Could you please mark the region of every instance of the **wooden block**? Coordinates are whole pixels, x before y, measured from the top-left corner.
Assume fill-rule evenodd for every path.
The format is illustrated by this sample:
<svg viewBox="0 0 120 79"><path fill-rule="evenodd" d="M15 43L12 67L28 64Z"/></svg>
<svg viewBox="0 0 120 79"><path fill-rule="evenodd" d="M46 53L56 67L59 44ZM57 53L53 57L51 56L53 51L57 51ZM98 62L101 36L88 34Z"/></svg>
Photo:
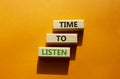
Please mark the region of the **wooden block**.
<svg viewBox="0 0 120 79"><path fill-rule="evenodd" d="M38 56L41 57L60 57L63 58L61 57L67 58L65 57L69 58L70 56L70 47L39 47L39 51Z"/></svg>
<svg viewBox="0 0 120 79"><path fill-rule="evenodd" d="M78 43L77 38L77 34L47 34L46 37L46 43L49 44L77 44Z"/></svg>
<svg viewBox="0 0 120 79"><path fill-rule="evenodd" d="M56 31L79 31L83 29L84 29L84 20L54 20L53 23L53 30Z"/></svg>

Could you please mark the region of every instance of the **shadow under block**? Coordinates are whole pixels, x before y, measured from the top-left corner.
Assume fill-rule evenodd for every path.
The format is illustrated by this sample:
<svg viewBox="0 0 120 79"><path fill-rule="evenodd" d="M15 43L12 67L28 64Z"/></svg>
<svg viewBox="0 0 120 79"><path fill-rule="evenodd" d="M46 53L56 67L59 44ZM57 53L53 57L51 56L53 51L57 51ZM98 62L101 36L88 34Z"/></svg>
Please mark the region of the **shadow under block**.
<svg viewBox="0 0 120 79"><path fill-rule="evenodd" d="M70 56L70 47L39 47L39 51L38 56L41 57L55 57L60 58L58 57L63 58L69 58Z"/></svg>
<svg viewBox="0 0 120 79"><path fill-rule="evenodd" d="M47 34L46 37L46 43L49 44L62 44L60 45L65 44L63 45L67 44L68 46L68 44L73 45L71 44L76 45L77 45L78 41L77 38L77 34L76 33L72 34L70 34L66 33L68 34L63 33L65 34L59 33L61 34Z"/></svg>
<svg viewBox="0 0 120 79"><path fill-rule="evenodd" d="M54 20L53 23L53 30L56 31L79 31L84 29L84 20Z"/></svg>

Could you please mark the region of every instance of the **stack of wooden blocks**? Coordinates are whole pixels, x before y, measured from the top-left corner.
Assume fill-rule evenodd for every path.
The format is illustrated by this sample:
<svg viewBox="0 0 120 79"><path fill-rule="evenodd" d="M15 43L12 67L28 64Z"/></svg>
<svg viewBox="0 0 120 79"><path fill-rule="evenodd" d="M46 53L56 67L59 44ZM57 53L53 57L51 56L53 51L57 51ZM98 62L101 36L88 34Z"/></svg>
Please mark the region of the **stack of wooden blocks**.
<svg viewBox="0 0 120 79"><path fill-rule="evenodd" d="M49 58L47 57L52 58L57 58L55 57L60 58L70 58L70 49L72 48L69 48L73 45L77 45L79 40L78 39L78 32L83 31L84 29L84 20L54 20L53 23L53 32L55 33L51 34L47 34L46 37L46 45L47 43L48 47L39 47L39 54L38 52L39 57L46 58L46 57Z"/></svg>

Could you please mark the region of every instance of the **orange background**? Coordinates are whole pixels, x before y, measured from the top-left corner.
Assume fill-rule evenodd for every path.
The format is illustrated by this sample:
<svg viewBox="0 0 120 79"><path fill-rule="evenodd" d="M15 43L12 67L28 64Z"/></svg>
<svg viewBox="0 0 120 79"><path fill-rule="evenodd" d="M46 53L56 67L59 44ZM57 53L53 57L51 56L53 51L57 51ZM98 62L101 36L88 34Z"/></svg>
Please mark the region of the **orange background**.
<svg viewBox="0 0 120 79"><path fill-rule="evenodd" d="M0 79L120 79L120 0L0 0ZM39 62L38 59L38 47L41 46L45 46L45 41L47 32L48 33L52 33L53 21L56 19L84 19L85 21L85 26L83 38L82 46L77 46L75 60L70 60L68 67L67 66L68 70L67 74L60 74L59 75L59 71L56 71L57 74L50 74L53 72L49 72L49 74L37 73L38 68L39 68L37 64ZM52 69L55 70L53 67L47 67ZM61 69L64 68L64 64L61 68ZM58 59L58 65L60 61ZM53 65L51 66L54 66L54 62Z"/></svg>

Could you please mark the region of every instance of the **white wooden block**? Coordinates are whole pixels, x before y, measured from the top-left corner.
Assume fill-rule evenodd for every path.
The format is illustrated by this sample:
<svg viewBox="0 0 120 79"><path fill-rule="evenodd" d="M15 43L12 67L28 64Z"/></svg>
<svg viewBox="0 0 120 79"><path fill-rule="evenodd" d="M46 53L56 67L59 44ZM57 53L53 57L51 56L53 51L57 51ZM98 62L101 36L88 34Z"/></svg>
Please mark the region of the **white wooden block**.
<svg viewBox="0 0 120 79"><path fill-rule="evenodd" d="M53 23L53 30L56 31L78 31L84 29L84 20L54 20Z"/></svg>
<svg viewBox="0 0 120 79"><path fill-rule="evenodd" d="M49 44L77 44L78 43L77 38L77 34L47 34L46 37L46 43Z"/></svg>
<svg viewBox="0 0 120 79"><path fill-rule="evenodd" d="M41 57L62 57L60 58L65 57L69 58L70 56L70 47L39 47L39 51L38 56Z"/></svg>

